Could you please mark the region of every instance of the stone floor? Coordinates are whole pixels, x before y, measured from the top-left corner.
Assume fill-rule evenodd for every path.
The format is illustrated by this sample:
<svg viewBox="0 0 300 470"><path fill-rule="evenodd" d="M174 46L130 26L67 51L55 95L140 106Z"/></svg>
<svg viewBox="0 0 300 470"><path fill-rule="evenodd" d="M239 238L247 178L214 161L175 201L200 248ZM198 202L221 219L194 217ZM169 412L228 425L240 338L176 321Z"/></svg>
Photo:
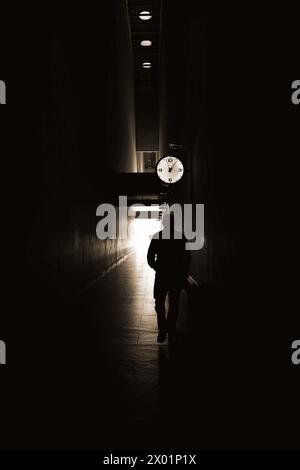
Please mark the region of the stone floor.
<svg viewBox="0 0 300 470"><path fill-rule="evenodd" d="M107 405L106 410L111 409L112 422L117 423L118 431L124 429L123 439L132 437L132 446L146 444L145 437L150 432L152 441L156 422L160 422L162 416L173 415L175 402L184 398L176 395L183 390L180 384L187 357L186 342L186 328L187 304L184 290L181 295L178 325L178 339L176 345L170 345L167 340L161 345L156 342L157 326L153 295L154 271L147 265L145 249L140 249L134 252L86 291L83 302L85 314L90 316L93 328L94 354L95 367L101 366L105 371L104 382L101 391L102 398L107 392ZM177 403L176 414L184 412ZM156 444L162 441L158 438ZM111 427L108 422L107 430Z"/></svg>
<svg viewBox="0 0 300 470"><path fill-rule="evenodd" d="M91 306L94 313L94 324L100 348L126 344L142 350L144 346L154 346L157 352L156 338L157 334L157 326L153 295L154 271L147 265L146 256L146 250L132 252L127 258L89 289L88 294L89 300L93 305ZM186 316L183 292L182 296L180 314L178 322L179 336L184 332Z"/></svg>

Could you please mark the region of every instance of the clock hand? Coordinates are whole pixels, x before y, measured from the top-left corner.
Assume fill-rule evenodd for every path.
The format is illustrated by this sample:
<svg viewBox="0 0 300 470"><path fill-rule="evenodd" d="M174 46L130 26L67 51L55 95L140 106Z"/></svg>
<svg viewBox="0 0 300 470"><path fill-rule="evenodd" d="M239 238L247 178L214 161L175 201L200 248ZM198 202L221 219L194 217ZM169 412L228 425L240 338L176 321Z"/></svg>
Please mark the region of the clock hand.
<svg viewBox="0 0 300 470"><path fill-rule="evenodd" d="M169 168L169 172L171 172L178 161L178 160L177 158L175 162L172 166L170 170Z"/></svg>
<svg viewBox="0 0 300 470"><path fill-rule="evenodd" d="M177 158L174 164L173 163L172 170L176 164L178 161L178 160Z"/></svg>

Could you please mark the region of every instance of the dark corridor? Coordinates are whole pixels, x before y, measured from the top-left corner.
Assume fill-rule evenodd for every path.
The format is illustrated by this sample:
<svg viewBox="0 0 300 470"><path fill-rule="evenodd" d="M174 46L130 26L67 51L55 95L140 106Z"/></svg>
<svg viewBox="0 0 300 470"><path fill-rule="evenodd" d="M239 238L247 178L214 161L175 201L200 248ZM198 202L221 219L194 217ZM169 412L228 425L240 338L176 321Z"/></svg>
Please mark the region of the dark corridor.
<svg viewBox="0 0 300 470"><path fill-rule="evenodd" d="M274 23L255 18L211 18L199 0L108 0L97 7L78 6L26 11L10 30L0 32L10 44L10 52L3 51L0 71L7 70L8 95L5 117L1 105L1 137L2 171L2 259L3 289L0 338L7 342L7 359L1 386L1 447L6 448L197 448L207 449L291 448L299 446L298 420L299 370L290 363L290 345L299 331L297 266L299 258L297 218L298 206L296 161L299 126L288 96L290 78L295 78L296 29L289 28L283 39ZM188 281L180 296L177 341L158 344L153 295L154 272L147 264L147 249L165 204L204 204L205 236L203 248L192 252ZM96 237L97 207L105 203L117 207L121 195L127 195L128 204L157 205L157 217L150 221L149 209L141 220L130 219L131 237L102 240ZM175 185L163 185L154 170L159 158L169 155L183 161L184 175Z"/></svg>

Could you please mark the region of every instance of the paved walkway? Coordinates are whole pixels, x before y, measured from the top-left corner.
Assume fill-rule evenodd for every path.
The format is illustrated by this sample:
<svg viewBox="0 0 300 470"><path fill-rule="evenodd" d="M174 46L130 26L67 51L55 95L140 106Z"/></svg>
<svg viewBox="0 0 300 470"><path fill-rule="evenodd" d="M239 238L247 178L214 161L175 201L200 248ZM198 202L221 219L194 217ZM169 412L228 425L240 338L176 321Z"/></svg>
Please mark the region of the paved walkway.
<svg viewBox="0 0 300 470"><path fill-rule="evenodd" d="M100 373L96 390L100 385L101 396L107 392L107 406L111 413L109 422L117 423L118 433L124 433L123 439L132 437L132 447L139 444L144 445L148 430L152 429L151 443L155 437L153 433L153 422L159 422L162 416L174 413L174 401L177 402L176 414L184 412L177 403L185 399L177 394L183 392L180 386L186 357L185 343L186 323L186 300L183 293L181 300L178 327L179 333L178 344L172 350L167 341L161 345L156 343L157 325L153 295L154 271L147 265L145 249L138 249L91 287L85 294L83 311L91 317L95 355L94 368L100 367L104 375ZM161 440L160 430L157 435L157 446ZM114 425L111 429L108 422L108 427L114 434Z"/></svg>

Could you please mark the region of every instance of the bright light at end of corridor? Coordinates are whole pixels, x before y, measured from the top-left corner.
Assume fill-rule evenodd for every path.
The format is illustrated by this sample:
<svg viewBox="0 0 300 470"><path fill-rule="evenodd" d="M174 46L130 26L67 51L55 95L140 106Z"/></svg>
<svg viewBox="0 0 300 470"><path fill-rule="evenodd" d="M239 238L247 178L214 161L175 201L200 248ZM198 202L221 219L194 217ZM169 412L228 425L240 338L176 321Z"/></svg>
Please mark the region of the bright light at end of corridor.
<svg viewBox="0 0 300 470"><path fill-rule="evenodd" d="M142 254L146 252L149 246L152 235L160 230L161 230L162 226L160 220L156 219L136 219L131 222L130 228L130 237L133 243L133 246L136 252Z"/></svg>

